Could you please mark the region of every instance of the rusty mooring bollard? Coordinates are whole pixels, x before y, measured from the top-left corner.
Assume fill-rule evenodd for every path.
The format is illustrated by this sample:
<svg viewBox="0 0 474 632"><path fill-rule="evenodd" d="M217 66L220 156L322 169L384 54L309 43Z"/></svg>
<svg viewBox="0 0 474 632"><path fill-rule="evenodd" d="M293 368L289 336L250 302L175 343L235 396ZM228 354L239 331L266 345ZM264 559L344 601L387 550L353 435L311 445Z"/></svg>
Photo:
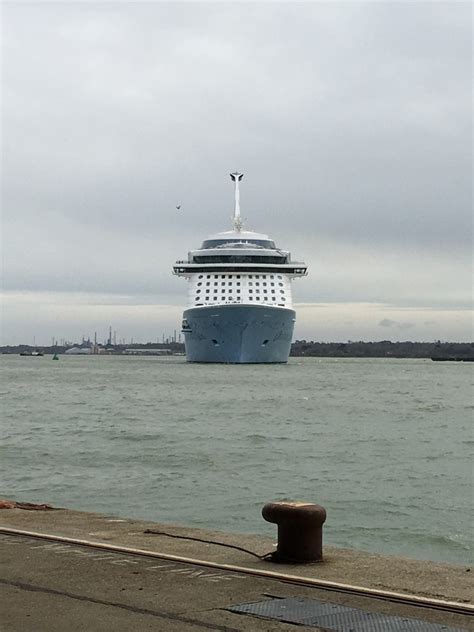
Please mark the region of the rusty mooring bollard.
<svg viewBox="0 0 474 632"><path fill-rule="evenodd" d="M262 515L265 520L278 525L278 542L277 549L271 557L272 561L285 563L322 561L322 528L326 518L326 510L320 505L302 502L274 502L265 504L262 510Z"/></svg>

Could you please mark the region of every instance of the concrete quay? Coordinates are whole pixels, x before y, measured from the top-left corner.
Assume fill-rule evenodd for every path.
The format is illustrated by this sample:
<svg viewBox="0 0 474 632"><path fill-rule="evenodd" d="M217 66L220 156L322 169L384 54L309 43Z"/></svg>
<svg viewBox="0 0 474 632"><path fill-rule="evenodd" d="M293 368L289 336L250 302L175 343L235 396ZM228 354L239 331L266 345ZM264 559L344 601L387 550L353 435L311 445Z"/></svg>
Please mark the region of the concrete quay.
<svg viewBox="0 0 474 632"><path fill-rule="evenodd" d="M372 613L376 622L380 614L418 620L420 630L437 632L443 629L474 630L473 617L466 613L418 606L312 586L303 582L316 579L470 605L474 595L473 571L469 567L412 560L324 546L324 561L316 564L274 564L237 549L218 545L214 542L240 547L261 555L275 549L275 539L261 536L238 535L69 510L31 511L15 508L0 510L0 631L25 632L180 631L226 630L231 631L336 630L347 631L346 627L319 627L313 624L302 625L228 611L233 606L278 598L295 598L355 608ZM72 542L32 537L32 533L103 544L105 548L91 548ZM161 558L115 551L113 547L122 547L149 552ZM302 582L283 580L280 574L300 577ZM388 630L382 620L373 630ZM144 532L148 530L165 532L175 537ZM411 629L402 625L391 630ZM29 532L20 536L12 531ZM258 575L251 572L279 574ZM198 538L205 542L183 538Z"/></svg>

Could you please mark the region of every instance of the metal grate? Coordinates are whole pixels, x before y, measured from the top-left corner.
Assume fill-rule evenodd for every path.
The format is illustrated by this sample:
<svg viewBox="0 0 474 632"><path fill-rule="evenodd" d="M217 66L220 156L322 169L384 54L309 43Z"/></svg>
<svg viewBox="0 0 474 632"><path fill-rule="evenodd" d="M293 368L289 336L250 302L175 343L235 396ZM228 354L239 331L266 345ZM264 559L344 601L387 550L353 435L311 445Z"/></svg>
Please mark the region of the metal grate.
<svg viewBox="0 0 474 632"><path fill-rule="evenodd" d="M291 598L271 599L259 602L235 605L227 609L235 613L252 615L284 622L322 628L339 632L464 632L462 629L415 619L386 615L314 600Z"/></svg>

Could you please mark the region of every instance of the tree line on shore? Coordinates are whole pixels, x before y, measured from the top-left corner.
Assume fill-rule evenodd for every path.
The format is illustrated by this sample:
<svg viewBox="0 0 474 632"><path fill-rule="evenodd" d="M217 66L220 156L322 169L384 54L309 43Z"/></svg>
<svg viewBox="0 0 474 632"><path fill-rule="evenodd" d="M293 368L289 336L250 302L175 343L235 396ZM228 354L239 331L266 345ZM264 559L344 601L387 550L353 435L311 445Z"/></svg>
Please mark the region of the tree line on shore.
<svg viewBox="0 0 474 632"><path fill-rule="evenodd" d="M474 357L474 343L432 342L413 342L409 341L399 342L394 342L386 340L377 342L349 341L345 343L339 343L333 342L329 343L298 340L292 344L291 355L298 357L304 356L315 357L382 357L405 358L418 358L461 359Z"/></svg>

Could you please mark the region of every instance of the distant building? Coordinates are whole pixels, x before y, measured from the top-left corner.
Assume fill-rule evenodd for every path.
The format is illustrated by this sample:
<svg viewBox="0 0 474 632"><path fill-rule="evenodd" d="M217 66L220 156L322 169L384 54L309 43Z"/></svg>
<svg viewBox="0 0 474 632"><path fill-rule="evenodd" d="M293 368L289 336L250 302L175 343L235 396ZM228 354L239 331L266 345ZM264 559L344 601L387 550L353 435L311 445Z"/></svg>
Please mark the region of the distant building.
<svg viewBox="0 0 474 632"><path fill-rule="evenodd" d="M123 351L123 354L130 355L172 355L173 353L171 349L167 348L128 348Z"/></svg>
<svg viewBox="0 0 474 632"><path fill-rule="evenodd" d="M65 351L65 354L74 355L87 355L92 353L92 349L89 347L77 347L75 346Z"/></svg>

